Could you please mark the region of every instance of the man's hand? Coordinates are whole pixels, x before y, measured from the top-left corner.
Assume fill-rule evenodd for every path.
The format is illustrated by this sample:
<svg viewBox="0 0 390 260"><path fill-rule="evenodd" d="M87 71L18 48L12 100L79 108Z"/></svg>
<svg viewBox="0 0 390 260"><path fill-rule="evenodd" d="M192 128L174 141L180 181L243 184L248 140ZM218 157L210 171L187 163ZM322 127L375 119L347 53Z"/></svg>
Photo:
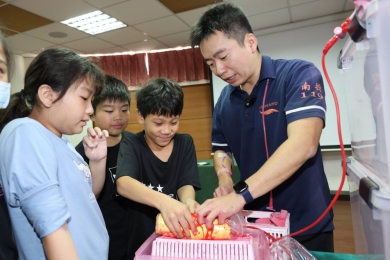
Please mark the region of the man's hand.
<svg viewBox="0 0 390 260"><path fill-rule="evenodd" d="M224 224L227 218L228 218L242 210L245 204L244 198L240 195L234 192L227 195L207 200L194 211L198 216L198 220L199 224L205 223L207 228L213 228L213 221L218 217L218 224Z"/></svg>

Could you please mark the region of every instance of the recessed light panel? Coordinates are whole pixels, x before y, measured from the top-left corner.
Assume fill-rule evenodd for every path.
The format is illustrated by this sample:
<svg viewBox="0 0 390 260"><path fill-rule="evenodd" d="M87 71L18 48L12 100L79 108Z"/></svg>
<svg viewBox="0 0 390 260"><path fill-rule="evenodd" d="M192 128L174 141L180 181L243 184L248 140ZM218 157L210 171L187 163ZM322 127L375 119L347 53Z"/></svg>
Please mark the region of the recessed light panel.
<svg viewBox="0 0 390 260"><path fill-rule="evenodd" d="M85 32L89 34L93 35L113 30L127 26L127 25L116 19L109 16L109 15L105 14L100 11L96 11L76 17L60 22L69 26Z"/></svg>

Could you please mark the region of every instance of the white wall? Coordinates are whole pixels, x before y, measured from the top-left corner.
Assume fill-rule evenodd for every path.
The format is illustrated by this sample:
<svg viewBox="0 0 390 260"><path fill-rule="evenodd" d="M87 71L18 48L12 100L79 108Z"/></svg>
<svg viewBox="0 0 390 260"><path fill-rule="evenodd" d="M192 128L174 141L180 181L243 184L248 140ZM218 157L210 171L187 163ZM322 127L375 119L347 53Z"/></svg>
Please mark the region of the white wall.
<svg viewBox="0 0 390 260"><path fill-rule="evenodd" d="M25 60L22 56L12 54L11 57L12 61L12 65L11 74L12 72L11 79L11 93L19 92L23 87L24 83L24 74L26 69Z"/></svg>

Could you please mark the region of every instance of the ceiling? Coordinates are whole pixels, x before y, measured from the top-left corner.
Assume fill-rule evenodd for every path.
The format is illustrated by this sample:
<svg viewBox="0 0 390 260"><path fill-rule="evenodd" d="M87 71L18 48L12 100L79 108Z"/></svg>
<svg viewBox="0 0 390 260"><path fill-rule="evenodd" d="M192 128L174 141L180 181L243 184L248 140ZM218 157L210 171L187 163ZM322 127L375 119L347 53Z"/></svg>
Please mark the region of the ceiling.
<svg viewBox="0 0 390 260"><path fill-rule="evenodd" d="M72 49L81 54L105 54L121 52L139 52L189 46L189 35L191 27L203 13L216 3L223 0L0 0L0 26L3 32L8 35L7 40L11 48L11 52L26 57L31 57L35 56L44 49L54 47L63 47ZM225 2L233 2L241 6L248 17L254 31L336 14L354 10L353 0L225 0ZM60 23L60 21L97 10L99 10L125 23L127 27L99 34L93 36ZM51 37L60 34L68 36L61 38Z"/></svg>

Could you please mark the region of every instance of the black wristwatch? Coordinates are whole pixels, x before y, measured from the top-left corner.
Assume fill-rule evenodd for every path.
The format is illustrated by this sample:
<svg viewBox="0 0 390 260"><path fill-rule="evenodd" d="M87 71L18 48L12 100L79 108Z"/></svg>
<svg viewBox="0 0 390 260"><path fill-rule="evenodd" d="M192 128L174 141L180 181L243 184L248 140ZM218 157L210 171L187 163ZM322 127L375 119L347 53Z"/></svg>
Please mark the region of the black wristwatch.
<svg viewBox="0 0 390 260"><path fill-rule="evenodd" d="M237 183L233 186L234 191L238 194L241 194L243 197L246 203L247 204L253 201L254 200L249 190L249 188L245 181L241 181Z"/></svg>

